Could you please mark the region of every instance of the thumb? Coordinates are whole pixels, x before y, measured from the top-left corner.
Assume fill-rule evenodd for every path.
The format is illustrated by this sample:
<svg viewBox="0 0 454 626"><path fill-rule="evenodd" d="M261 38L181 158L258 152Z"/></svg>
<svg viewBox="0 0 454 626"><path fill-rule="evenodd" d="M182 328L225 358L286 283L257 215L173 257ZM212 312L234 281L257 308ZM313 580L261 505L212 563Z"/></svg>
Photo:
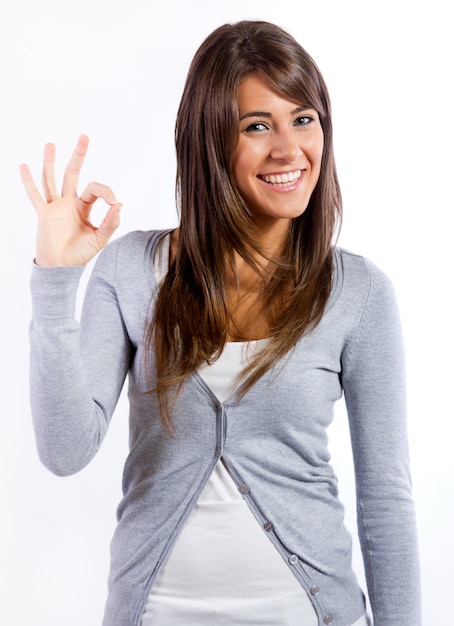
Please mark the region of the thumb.
<svg viewBox="0 0 454 626"><path fill-rule="evenodd" d="M96 233L99 239L100 239L106 243L118 227L120 223L120 218L119 216L122 205L121 203L116 203L110 206L102 222L97 229Z"/></svg>

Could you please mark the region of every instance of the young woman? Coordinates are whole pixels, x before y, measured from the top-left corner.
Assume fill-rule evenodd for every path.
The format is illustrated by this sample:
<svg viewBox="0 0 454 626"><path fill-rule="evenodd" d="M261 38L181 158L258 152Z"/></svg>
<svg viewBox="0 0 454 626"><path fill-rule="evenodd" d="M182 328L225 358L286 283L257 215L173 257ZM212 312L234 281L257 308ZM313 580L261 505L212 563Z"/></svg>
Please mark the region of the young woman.
<svg viewBox="0 0 454 626"><path fill-rule="evenodd" d="M199 48L189 71L176 122L177 179L180 225L173 231L132 232L108 245L98 258L87 289L80 327L74 319L75 294L84 265L103 248L118 225L120 205L109 188L94 182L78 197L78 177L88 143L82 135L66 171L60 196L54 178L54 146L45 146L42 197L26 166L21 166L23 182L39 218L36 259L32 279L33 298L31 396L38 448L43 463L52 471L63 476L83 469L100 447L127 375L130 401L130 452L124 468L124 496L118 508L118 524L113 541L105 626L231 625L366 626L366 601L351 567L351 539L344 525L335 476L329 461L326 430L332 420L334 403L344 395L348 411L356 475L359 530L375 626L415 626L420 625L417 550L407 448L402 340L394 292L387 277L368 260L335 247L334 240L342 207L333 154L330 103L325 83L312 59L290 35L270 23L242 22L217 28ZM99 229L90 224L91 206L100 197L111 205Z"/></svg>

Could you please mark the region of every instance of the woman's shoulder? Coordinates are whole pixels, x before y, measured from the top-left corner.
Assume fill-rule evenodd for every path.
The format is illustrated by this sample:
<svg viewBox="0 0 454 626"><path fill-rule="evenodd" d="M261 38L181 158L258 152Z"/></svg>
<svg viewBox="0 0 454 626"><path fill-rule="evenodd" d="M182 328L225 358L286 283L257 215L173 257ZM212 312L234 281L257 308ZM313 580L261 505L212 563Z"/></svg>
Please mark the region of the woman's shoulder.
<svg viewBox="0 0 454 626"><path fill-rule="evenodd" d="M100 257L106 257L111 260L120 257L123 262L129 258L134 259L150 254L157 244L165 235L169 233L172 229L164 230L146 230L148 231L137 230L131 231L112 240L108 244L100 254Z"/></svg>
<svg viewBox="0 0 454 626"><path fill-rule="evenodd" d="M101 273L107 276L110 276L113 281L126 280L133 278L137 279L140 273L144 272L149 279L151 271L154 251L159 242L171 229L163 230L131 231L112 240L102 251L98 257L94 270L95 273Z"/></svg>
<svg viewBox="0 0 454 626"><path fill-rule="evenodd" d="M353 252L342 247L336 247L334 252L335 266L336 271L341 274L343 279L348 279L360 285L365 284L369 284L373 281L386 282L392 282L387 273L368 257Z"/></svg>
<svg viewBox="0 0 454 626"><path fill-rule="evenodd" d="M359 302L381 302L384 306L391 301L395 300L395 292L393 283L387 272L369 258L341 247L336 247L334 255L335 264L335 281L338 291L346 298L352 302L356 300Z"/></svg>
<svg viewBox="0 0 454 626"><path fill-rule="evenodd" d="M115 253L121 252L122 254L135 253L142 253L148 250L156 244L164 236L173 229L167 229L165 230L135 230L127 233L110 242L106 248L106 252L108 252L110 248Z"/></svg>

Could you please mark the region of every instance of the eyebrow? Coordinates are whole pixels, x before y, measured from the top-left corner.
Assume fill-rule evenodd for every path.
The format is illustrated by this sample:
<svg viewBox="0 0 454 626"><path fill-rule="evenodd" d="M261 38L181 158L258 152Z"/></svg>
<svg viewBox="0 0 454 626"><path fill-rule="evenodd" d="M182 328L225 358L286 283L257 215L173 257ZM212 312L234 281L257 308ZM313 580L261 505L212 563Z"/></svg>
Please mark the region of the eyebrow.
<svg viewBox="0 0 454 626"><path fill-rule="evenodd" d="M269 112L261 111L252 111L245 114L240 117L240 121L247 118L254 117L258 117L271 118L273 115ZM308 106L305 105L298 107L290 112L291 117L296 114L312 108Z"/></svg>

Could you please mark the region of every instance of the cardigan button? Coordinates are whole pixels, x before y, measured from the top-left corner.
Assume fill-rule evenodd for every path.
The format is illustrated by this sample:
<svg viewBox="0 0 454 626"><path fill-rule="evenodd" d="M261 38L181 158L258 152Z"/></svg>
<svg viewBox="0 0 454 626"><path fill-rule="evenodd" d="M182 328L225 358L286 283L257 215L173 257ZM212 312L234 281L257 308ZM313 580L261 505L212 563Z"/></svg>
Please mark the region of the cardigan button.
<svg viewBox="0 0 454 626"><path fill-rule="evenodd" d="M328 625L332 624L334 620L332 616L328 614L329 615L325 615L324 620L324 624Z"/></svg>
<svg viewBox="0 0 454 626"><path fill-rule="evenodd" d="M274 527L272 522L268 521L264 524L264 530L268 532L272 531Z"/></svg>
<svg viewBox="0 0 454 626"><path fill-rule="evenodd" d="M295 555L291 555L288 560L291 565L296 565L298 562L298 557Z"/></svg>
<svg viewBox="0 0 454 626"><path fill-rule="evenodd" d="M240 492L244 494L248 494L250 491L250 489L248 485L244 484L240 486Z"/></svg>
<svg viewBox="0 0 454 626"><path fill-rule="evenodd" d="M317 595L319 593L320 589L317 585L312 585L310 589L310 593L313 595Z"/></svg>

